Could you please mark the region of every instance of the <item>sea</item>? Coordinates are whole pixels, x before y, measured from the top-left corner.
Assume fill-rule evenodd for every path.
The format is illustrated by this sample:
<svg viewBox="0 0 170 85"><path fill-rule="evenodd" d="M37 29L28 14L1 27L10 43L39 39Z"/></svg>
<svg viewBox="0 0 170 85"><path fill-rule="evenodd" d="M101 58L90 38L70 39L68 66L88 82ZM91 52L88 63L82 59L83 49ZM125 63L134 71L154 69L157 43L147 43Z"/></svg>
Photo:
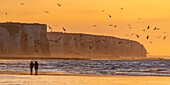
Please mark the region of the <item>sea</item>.
<svg viewBox="0 0 170 85"><path fill-rule="evenodd" d="M51 59L47 60L0 60L0 71L5 71L26 72L30 72L30 65L29 65L31 61L38 61L39 65L39 72L60 72L58 73L62 72L72 74L80 74L105 75L119 75L138 76L170 76L170 60L62 60L54 59Z"/></svg>

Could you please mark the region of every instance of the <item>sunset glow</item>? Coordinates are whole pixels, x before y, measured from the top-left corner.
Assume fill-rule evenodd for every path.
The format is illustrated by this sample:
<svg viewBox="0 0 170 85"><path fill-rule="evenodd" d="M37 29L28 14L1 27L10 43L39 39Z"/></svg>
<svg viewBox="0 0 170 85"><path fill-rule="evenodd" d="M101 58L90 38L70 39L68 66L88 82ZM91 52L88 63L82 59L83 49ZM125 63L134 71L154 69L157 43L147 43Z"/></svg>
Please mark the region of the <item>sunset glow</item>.
<svg viewBox="0 0 170 85"><path fill-rule="evenodd" d="M143 44L151 55L170 55L170 49L169 45L170 41L170 28L169 30L170 24L170 1L166 0L0 0L0 22L21 22L38 23L42 23L47 24L53 28L57 32L63 32L62 27L65 27L69 33L82 33L99 35L114 36L128 39L137 41ZM146 36L150 35L150 39L146 40ZM154 30L155 27L160 28L160 30ZM141 37L139 39L135 36L137 34ZM147 30L148 25L150 25L150 29ZM44 11L48 11L50 13L45 13ZM111 23L114 26L111 26L108 25ZM166 39L162 39L167 35ZM61 3L61 6L56 5ZM128 24L130 24L131 30L128 25ZM109 18L109 16L110 15L113 17ZM93 27L94 24L97 27ZM113 27L116 25L118 27ZM134 33L135 35L130 35Z"/></svg>

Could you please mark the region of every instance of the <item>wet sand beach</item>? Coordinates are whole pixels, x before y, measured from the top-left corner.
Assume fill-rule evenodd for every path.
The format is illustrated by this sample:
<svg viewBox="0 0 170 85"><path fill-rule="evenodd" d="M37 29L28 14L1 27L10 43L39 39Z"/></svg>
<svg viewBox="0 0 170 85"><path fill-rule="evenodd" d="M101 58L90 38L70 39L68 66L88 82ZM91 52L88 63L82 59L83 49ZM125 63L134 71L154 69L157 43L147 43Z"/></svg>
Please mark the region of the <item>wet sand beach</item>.
<svg viewBox="0 0 170 85"><path fill-rule="evenodd" d="M79 75L65 74L47 75L43 74L39 75L32 75L22 74L18 75L17 73L12 74L12 73L8 74L0 74L0 85L169 85L170 81L170 77L166 77L150 76L104 76L86 75Z"/></svg>

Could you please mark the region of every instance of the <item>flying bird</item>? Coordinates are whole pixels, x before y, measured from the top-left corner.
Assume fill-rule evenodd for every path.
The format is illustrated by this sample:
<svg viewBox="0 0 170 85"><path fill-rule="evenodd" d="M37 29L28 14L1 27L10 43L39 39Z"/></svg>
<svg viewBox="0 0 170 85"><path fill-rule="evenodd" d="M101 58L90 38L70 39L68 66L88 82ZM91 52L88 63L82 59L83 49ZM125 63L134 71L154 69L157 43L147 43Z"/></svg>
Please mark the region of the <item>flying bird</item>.
<svg viewBox="0 0 170 85"><path fill-rule="evenodd" d="M154 30L159 30L160 28L155 27Z"/></svg>
<svg viewBox="0 0 170 85"><path fill-rule="evenodd" d="M102 12L105 12L105 10L102 10Z"/></svg>
<svg viewBox="0 0 170 85"><path fill-rule="evenodd" d="M156 26L154 29L155 30L157 30Z"/></svg>
<svg viewBox="0 0 170 85"><path fill-rule="evenodd" d="M119 8L122 10L125 8L121 7Z"/></svg>
<svg viewBox="0 0 170 85"><path fill-rule="evenodd" d="M96 27L98 25L93 25L93 27Z"/></svg>
<svg viewBox="0 0 170 85"><path fill-rule="evenodd" d="M109 26L114 26L111 24L109 24Z"/></svg>
<svg viewBox="0 0 170 85"><path fill-rule="evenodd" d="M132 29L132 27L127 27L130 29Z"/></svg>
<svg viewBox="0 0 170 85"><path fill-rule="evenodd" d="M92 49L91 45L90 47L89 45L89 49Z"/></svg>
<svg viewBox="0 0 170 85"><path fill-rule="evenodd" d="M148 25L147 29L150 29L150 25Z"/></svg>
<svg viewBox="0 0 170 85"><path fill-rule="evenodd" d="M146 31L144 28L142 31Z"/></svg>
<svg viewBox="0 0 170 85"><path fill-rule="evenodd" d="M20 5L24 5L24 3L20 3Z"/></svg>
<svg viewBox="0 0 170 85"><path fill-rule="evenodd" d="M169 36L164 36L163 39L164 40Z"/></svg>
<svg viewBox="0 0 170 85"><path fill-rule="evenodd" d="M63 26L62 28L64 32L65 31L66 33L66 30Z"/></svg>
<svg viewBox="0 0 170 85"><path fill-rule="evenodd" d="M37 52L38 52L38 50L34 50Z"/></svg>
<svg viewBox="0 0 170 85"><path fill-rule="evenodd" d="M62 5L58 3L59 4L57 4L60 8Z"/></svg>
<svg viewBox="0 0 170 85"><path fill-rule="evenodd" d="M50 27L48 28L52 30L53 28L49 26L47 27Z"/></svg>
<svg viewBox="0 0 170 85"><path fill-rule="evenodd" d="M116 25L113 27L116 28L118 26Z"/></svg>
<svg viewBox="0 0 170 85"><path fill-rule="evenodd" d="M113 17L109 14L109 16L108 14L109 18Z"/></svg>
<svg viewBox="0 0 170 85"><path fill-rule="evenodd" d="M136 37L139 38L140 36L136 34Z"/></svg>
<svg viewBox="0 0 170 85"><path fill-rule="evenodd" d="M145 38L149 39L149 35Z"/></svg>
<svg viewBox="0 0 170 85"><path fill-rule="evenodd" d="M127 24L129 26L133 26L131 24Z"/></svg>
<svg viewBox="0 0 170 85"><path fill-rule="evenodd" d="M133 35L134 35L134 33L130 34Z"/></svg>
<svg viewBox="0 0 170 85"><path fill-rule="evenodd" d="M7 11L6 13L5 11L5 15L8 15Z"/></svg>
<svg viewBox="0 0 170 85"><path fill-rule="evenodd" d="M82 34L80 34L80 37L82 37Z"/></svg>
<svg viewBox="0 0 170 85"><path fill-rule="evenodd" d="M120 44L122 44L122 41L119 41L121 42L117 42Z"/></svg>
<svg viewBox="0 0 170 85"><path fill-rule="evenodd" d="M49 14L51 12L47 11L42 11L45 13Z"/></svg>

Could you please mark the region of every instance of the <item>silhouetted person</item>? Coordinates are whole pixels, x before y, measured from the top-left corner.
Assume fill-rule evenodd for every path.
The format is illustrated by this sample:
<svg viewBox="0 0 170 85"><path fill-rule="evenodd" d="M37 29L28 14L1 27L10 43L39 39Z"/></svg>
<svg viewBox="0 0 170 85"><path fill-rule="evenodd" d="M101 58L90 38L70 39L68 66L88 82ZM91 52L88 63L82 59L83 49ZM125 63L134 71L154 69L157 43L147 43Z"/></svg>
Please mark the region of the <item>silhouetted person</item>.
<svg viewBox="0 0 170 85"><path fill-rule="evenodd" d="M31 61L30 66L30 75L32 75L33 68L34 66L33 61Z"/></svg>
<svg viewBox="0 0 170 85"><path fill-rule="evenodd" d="M35 71L35 75L39 74L38 73L38 67L39 65L37 61L35 61L34 65Z"/></svg>

